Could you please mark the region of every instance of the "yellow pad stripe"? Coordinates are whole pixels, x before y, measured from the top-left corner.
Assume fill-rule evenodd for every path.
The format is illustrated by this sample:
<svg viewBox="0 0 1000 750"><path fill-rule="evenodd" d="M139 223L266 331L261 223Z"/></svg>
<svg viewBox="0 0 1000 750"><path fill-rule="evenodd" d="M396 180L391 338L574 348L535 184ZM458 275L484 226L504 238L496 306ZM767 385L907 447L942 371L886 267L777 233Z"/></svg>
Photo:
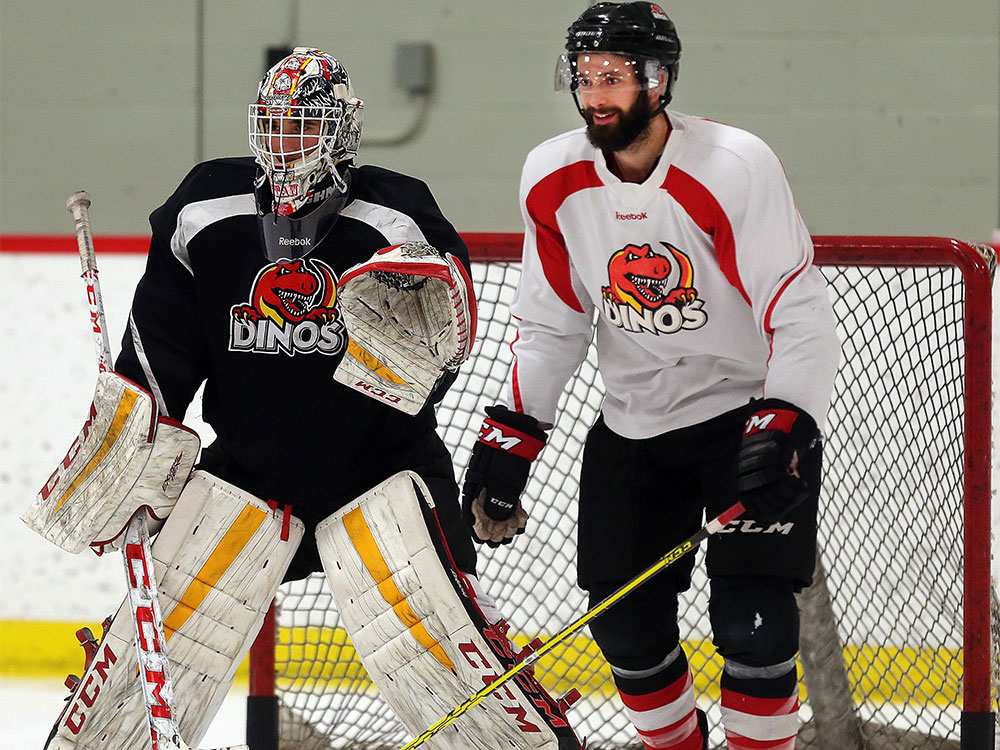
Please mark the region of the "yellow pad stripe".
<svg viewBox="0 0 1000 750"><path fill-rule="evenodd" d="M343 524L354 546L367 570L377 585L379 591L387 603L391 605L394 612L402 624L407 627L414 639L437 659L441 664L454 673L456 671L453 663L440 645L429 633L398 588L360 508L356 508L344 515Z"/></svg>
<svg viewBox="0 0 1000 750"><path fill-rule="evenodd" d="M167 639L171 637L173 632L181 628L197 609L263 523L267 516L266 512L248 504L242 510L179 599L174 608L164 620L164 628Z"/></svg>
<svg viewBox="0 0 1000 750"><path fill-rule="evenodd" d="M59 510L66 501L93 472L100 464L116 442L133 410L138 399L138 394L130 390L126 390L120 400L113 418L99 448L90 460L62 494L56 504L55 509Z"/></svg>
<svg viewBox="0 0 1000 750"><path fill-rule="evenodd" d="M358 344L353 338L349 338L347 348L349 354L368 370L385 380L397 385L405 385L407 381L395 373L384 363L373 354L369 352Z"/></svg>

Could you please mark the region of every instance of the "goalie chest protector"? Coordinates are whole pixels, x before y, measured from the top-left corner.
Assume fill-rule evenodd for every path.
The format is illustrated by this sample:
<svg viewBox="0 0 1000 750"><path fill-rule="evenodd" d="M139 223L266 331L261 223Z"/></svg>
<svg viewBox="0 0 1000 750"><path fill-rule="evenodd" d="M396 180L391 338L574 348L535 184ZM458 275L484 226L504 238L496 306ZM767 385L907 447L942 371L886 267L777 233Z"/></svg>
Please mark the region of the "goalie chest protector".
<svg viewBox="0 0 1000 750"><path fill-rule="evenodd" d="M310 515L308 506L323 506L322 518L341 502L346 502L399 469L446 462L448 456L438 436L431 404L412 417L334 381L334 374L348 341L336 291L340 275L384 247L409 241L427 242L468 267L469 253L455 229L442 215L427 186L419 180L373 166L352 167L349 200L329 233L314 247L289 247L289 258L273 262L266 257L252 190L255 166L250 157L214 160L196 166L166 203L150 216L153 233L147 268L135 295L131 323L116 369L161 397L170 416L180 419L202 379L207 379L203 415L219 435L219 443L205 452L204 463L214 473L260 496L295 504L296 514Z"/></svg>

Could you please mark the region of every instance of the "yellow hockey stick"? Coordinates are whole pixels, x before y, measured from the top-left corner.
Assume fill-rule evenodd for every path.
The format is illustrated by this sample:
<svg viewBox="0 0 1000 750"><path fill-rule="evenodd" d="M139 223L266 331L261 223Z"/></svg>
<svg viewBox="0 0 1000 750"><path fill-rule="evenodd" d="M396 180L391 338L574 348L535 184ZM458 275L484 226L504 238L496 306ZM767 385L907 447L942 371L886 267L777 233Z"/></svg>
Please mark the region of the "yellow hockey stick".
<svg viewBox="0 0 1000 750"><path fill-rule="evenodd" d="M710 535L715 534L745 511L744 506L739 501L711 520L700 530L663 555L649 567L608 596L583 615L555 635L523 660L519 662L448 713L404 746L401 750L411 750L420 746L482 701L558 645L568 637L593 620L655 575L695 548Z"/></svg>

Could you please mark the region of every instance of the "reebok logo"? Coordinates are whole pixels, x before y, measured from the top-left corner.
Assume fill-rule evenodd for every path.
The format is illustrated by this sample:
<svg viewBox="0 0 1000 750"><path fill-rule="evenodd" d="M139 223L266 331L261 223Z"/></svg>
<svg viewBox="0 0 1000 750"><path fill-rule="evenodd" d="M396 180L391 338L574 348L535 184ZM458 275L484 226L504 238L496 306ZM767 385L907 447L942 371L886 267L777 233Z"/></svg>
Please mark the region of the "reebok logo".
<svg viewBox="0 0 1000 750"><path fill-rule="evenodd" d="M637 213L630 212L624 213L616 211L615 216L616 220L621 221L638 221L647 219L649 215L645 211Z"/></svg>
<svg viewBox="0 0 1000 750"><path fill-rule="evenodd" d="M279 237L279 245L286 246L309 246L312 242L312 238L293 238Z"/></svg>

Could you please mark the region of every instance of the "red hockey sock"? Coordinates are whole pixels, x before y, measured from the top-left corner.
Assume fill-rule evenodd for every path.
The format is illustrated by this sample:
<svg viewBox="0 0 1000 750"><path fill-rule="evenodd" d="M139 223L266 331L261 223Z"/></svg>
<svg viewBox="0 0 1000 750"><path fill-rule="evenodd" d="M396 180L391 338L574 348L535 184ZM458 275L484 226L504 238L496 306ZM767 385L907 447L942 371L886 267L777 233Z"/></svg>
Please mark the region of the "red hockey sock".
<svg viewBox="0 0 1000 750"><path fill-rule="evenodd" d="M698 724L695 708L695 700L690 673L686 668L683 674L667 686L653 692L636 695L628 693L619 688L619 692L629 718L635 727L646 750L703 750L704 739Z"/></svg>
<svg viewBox="0 0 1000 750"><path fill-rule="evenodd" d="M794 750L799 723L798 716L799 703L797 695L778 698L759 698L723 688L722 693L722 716L729 750Z"/></svg>

